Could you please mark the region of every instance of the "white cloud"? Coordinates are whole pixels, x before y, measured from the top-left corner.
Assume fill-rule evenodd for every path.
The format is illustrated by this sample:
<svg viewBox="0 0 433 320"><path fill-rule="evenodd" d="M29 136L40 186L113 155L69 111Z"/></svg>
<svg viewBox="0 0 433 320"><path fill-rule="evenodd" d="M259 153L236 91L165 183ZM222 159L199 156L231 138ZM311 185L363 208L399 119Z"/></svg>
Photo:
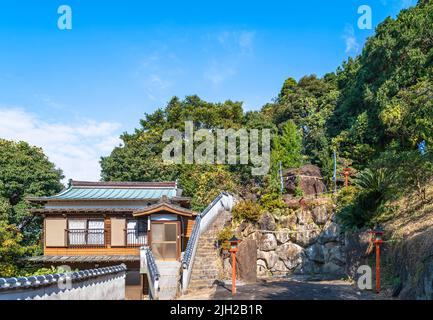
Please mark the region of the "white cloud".
<svg viewBox="0 0 433 320"><path fill-rule="evenodd" d="M343 38L345 41L346 47L345 52L348 53L352 52L357 53L359 52L360 46L355 35L354 29L352 25L347 25L344 31Z"/></svg>
<svg viewBox="0 0 433 320"><path fill-rule="evenodd" d="M0 137L5 139L19 141L25 141L32 145L42 147L45 153L49 158L57 166L63 170L65 177L65 181L71 178L79 180L87 180L96 181L100 179L100 168L99 161L101 156L108 155L115 146L121 144L118 136L119 124L107 122L99 122L88 120L83 121L77 124L50 123L20 108L6 108L0 107Z"/></svg>

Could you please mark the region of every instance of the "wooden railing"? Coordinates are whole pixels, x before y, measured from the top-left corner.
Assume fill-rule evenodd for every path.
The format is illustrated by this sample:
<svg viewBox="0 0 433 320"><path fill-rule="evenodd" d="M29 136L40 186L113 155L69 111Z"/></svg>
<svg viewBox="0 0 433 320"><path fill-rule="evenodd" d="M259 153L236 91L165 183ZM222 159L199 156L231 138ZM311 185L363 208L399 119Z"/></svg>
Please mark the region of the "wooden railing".
<svg viewBox="0 0 433 320"><path fill-rule="evenodd" d="M102 248L106 246L105 237L105 229L66 229L66 235L68 247L75 247L79 248L88 247L102 247Z"/></svg>

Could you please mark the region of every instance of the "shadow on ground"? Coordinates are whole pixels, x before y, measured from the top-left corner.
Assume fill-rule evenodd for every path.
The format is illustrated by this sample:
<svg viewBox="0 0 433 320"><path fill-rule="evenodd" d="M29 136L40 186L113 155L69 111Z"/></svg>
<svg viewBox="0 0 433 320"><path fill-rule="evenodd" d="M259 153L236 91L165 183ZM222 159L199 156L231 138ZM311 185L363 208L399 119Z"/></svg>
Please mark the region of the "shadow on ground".
<svg viewBox="0 0 433 320"><path fill-rule="evenodd" d="M236 296L232 297L231 289L220 283L211 298L215 300L375 300L380 298L373 293L365 291L361 292L352 285L346 282L338 280L336 281L329 281L313 282L290 280L272 280L270 281L262 280L254 284L249 284L238 287Z"/></svg>

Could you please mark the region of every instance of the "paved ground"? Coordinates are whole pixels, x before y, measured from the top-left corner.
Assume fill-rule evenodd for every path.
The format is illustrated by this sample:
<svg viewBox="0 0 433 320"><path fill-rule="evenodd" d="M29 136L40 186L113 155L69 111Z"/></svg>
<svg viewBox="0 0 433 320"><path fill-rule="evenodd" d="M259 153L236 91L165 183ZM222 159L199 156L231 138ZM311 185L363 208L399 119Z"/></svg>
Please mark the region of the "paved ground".
<svg viewBox="0 0 433 320"><path fill-rule="evenodd" d="M305 281L301 281L293 279L274 279L270 280L261 280L255 284L239 286L237 290L237 294L234 299L229 288L221 286L217 287L213 294L208 295L207 299L204 295L202 299L227 300L375 300L384 298L370 292L361 292L348 282L339 280L335 281L321 281L317 282Z"/></svg>

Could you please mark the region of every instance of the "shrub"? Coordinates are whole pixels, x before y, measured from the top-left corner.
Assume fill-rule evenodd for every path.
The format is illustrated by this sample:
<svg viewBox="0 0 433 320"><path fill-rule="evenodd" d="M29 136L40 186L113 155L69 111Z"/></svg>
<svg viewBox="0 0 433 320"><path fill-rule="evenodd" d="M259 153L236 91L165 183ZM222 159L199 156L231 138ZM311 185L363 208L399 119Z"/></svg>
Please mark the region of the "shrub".
<svg viewBox="0 0 433 320"><path fill-rule="evenodd" d="M244 200L237 203L232 212L233 214L233 219L236 221L246 221L257 222L260 218L262 214L262 209L259 204L251 200Z"/></svg>
<svg viewBox="0 0 433 320"><path fill-rule="evenodd" d="M224 250L228 250L230 248L230 244L226 241L232 238L234 234L233 230L229 227L227 227L225 228L219 232L217 236L218 242Z"/></svg>

